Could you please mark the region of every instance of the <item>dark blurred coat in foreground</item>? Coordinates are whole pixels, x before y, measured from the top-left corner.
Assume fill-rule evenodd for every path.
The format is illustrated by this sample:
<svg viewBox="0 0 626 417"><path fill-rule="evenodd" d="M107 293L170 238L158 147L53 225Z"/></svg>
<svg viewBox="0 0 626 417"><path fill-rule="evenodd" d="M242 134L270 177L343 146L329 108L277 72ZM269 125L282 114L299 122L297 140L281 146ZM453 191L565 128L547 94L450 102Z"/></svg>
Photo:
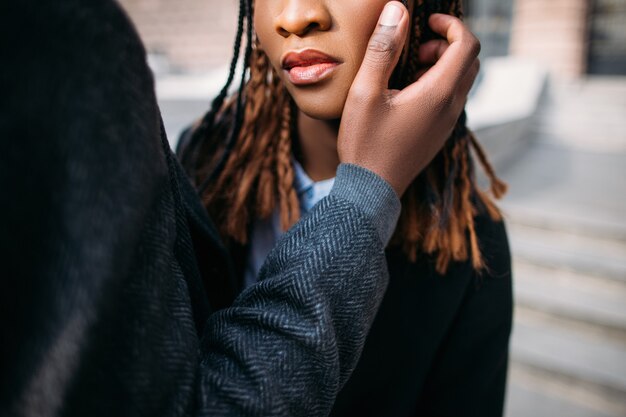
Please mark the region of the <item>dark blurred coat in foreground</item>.
<svg viewBox="0 0 626 417"><path fill-rule="evenodd" d="M196 196L173 157L164 136L143 46L125 15L113 1L70 0L5 2L0 5L0 193L0 264L3 272L0 282L0 416L40 416L325 415L355 364L388 280L383 245L392 233L400 206L396 196L382 179L356 166L344 167L330 196L292 230L270 255L261 284L243 292L233 303L234 289L228 258Z"/></svg>

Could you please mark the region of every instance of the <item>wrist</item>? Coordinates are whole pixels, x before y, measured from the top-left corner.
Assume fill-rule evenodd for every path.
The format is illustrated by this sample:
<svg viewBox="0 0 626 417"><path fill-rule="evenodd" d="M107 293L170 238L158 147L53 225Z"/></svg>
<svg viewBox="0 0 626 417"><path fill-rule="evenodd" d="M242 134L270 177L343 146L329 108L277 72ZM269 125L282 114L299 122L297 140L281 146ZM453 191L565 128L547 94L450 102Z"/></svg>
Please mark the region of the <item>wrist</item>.
<svg viewBox="0 0 626 417"><path fill-rule="evenodd" d="M390 183L377 173L362 166L354 164L341 163L339 166L331 195L350 201L367 216L377 230L384 245L388 243L395 229L400 212L401 206L397 193Z"/></svg>

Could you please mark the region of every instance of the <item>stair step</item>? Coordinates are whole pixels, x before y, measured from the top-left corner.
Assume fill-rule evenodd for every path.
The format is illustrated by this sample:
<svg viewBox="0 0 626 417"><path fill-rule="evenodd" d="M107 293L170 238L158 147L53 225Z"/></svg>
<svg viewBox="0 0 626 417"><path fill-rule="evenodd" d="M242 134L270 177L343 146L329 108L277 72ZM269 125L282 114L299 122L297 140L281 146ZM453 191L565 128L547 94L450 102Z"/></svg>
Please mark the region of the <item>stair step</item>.
<svg viewBox="0 0 626 417"><path fill-rule="evenodd" d="M550 132L554 131L565 136L572 133L577 134L579 129L588 134L595 135L608 134L613 133L617 134L622 133L622 135L614 138L617 142L626 140L623 134L626 129L622 115L626 114L626 105L624 109L614 110L614 113L598 111L598 113L589 113L583 114L583 111L570 111L565 114L559 112L555 114L544 114L543 117L538 119L536 123L541 130L547 128Z"/></svg>
<svg viewBox="0 0 626 417"><path fill-rule="evenodd" d="M580 384L593 386L596 391L601 392L608 398L619 398L626 402L626 341L612 338L599 337L597 333L586 332L584 327L580 328L561 326L549 320L544 320L543 316L526 309L517 309L511 343L511 357L513 362L534 369L541 370L561 379L574 381Z"/></svg>
<svg viewBox="0 0 626 417"><path fill-rule="evenodd" d="M560 378L541 370L532 368L512 362L509 368L509 379L505 412L505 417L552 416L559 417L563 416L572 417L623 417L626 413L626 406L619 396L608 395L603 391L599 391L594 387L587 384L576 383L569 379Z"/></svg>
<svg viewBox="0 0 626 417"><path fill-rule="evenodd" d="M576 133L578 129L582 129L586 133L597 135L605 133L623 133L626 128L622 119L616 118L626 113L626 107L625 110L618 115L607 115L590 117L589 114L585 115L575 113L564 115L555 115L545 119L540 119L536 122L537 126L541 129L547 128L550 132L555 131L562 135L566 135L572 133ZM614 139L616 140L625 141L624 135Z"/></svg>
<svg viewBox="0 0 626 417"><path fill-rule="evenodd" d="M626 282L626 243L618 240L611 240L573 233L517 224L513 222L509 226L509 232L512 250L516 258L527 263L555 269L565 269L587 275L603 277Z"/></svg>
<svg viewBox="0 0 626 417"><path fill-rule="evenodd" d="M523 156L499 172L511 187L510 195L501 205L506 216L514 261L515 319L511 342L511 358L506 417L546 416L591 417L626 417L626 241L624 163L626 152L626 77L616 78L591 77L575 83L561 83L551 79L550 88L532 125L538 136Z"/></svg>
<svg viewBox="0 0 626 417"><path fill-rule="evenodd" d="M545 230L586 236L599 239L616 241L626 243L626 225L622 218L615 218L611 219L607 216L577 216L560 212L556 212L545 210L535 210L523 206L512 204L504 200L501 204L504 210L509 229L516 226L527 226Z"/></svg>
<svg viewBox="0 0 626 417"><path fill-rule="evenodd" d="M507 219L511 225L518 224L577 234L626 242L626 222L623 217L626 212L626 183L623 178L626 174L625 152L589 152L568 146L543 143L541 136L527 149L524 155L501 171L502 178L509 183L510 193L502 203L503 210Z"/></svg>
<svg viewBox="0 0 626 417"><path fill-rule="evenodd" d="M607 279L582 275L568 270L547 268L516 260L514 264L514 278L516 303L540 311L606 328L623 334L626 341L626 283Z"/></svg>

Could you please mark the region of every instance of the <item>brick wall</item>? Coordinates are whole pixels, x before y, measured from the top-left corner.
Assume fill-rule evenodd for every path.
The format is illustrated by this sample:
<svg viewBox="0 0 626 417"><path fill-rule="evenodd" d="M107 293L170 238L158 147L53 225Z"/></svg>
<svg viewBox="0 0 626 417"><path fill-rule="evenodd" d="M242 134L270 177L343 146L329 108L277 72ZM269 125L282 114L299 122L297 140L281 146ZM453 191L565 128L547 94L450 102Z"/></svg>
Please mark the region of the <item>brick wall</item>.
<svg viewBox="0 0 626 417"><path fill-rule="evenodd" d="M556 75L572 78L585 74L586 68L588 40L589 0L516 0L511 37L510 52L514 55L532 58L543 63Z"/></svg>
<svg viewBox="0 0 626 417"><path fill-rule="evenodd" d="M162 54L175 69L192 72L204 71L229 62L232 56L232 48L236 27L238 4L235 0L119 0L133 20L149 52Z"/></svg>

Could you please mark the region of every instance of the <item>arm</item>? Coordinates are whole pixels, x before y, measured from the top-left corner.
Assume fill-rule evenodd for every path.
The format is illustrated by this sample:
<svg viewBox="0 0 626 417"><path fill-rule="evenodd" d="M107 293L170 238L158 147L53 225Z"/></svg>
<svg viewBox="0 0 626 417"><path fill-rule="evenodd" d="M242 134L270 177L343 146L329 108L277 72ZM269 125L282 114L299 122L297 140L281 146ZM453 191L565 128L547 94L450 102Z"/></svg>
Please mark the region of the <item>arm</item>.
<svg viewBox="0 0 626 417"><path fill-rule="evenodd" d="M327 415L338 392L355 366L368 331L385 289L388 273L383 249L394 229L400 204L395 193L387 183L375 174L356 166L342 165L338 172L336 183L329 197L323 200L281 240L271 253L261 272L262 281L242 293L233 307L216 313L210 318L203 343L201 400L208 415L319 416Z"/></svg>

